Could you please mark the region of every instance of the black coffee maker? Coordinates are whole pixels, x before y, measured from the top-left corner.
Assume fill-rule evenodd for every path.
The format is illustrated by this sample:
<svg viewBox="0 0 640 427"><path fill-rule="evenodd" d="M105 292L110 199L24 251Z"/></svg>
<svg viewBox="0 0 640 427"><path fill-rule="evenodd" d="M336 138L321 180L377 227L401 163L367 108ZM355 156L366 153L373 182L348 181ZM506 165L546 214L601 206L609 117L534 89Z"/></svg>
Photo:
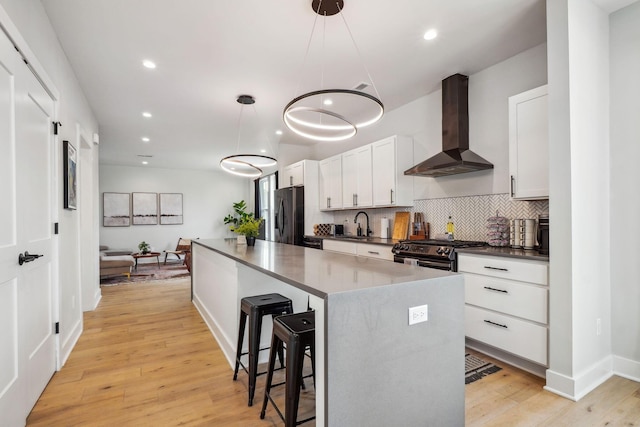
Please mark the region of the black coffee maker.
<svg viewBox="0 0 640 427"><path fill-rule="evenodd" d="M538 220L538 231L537 235L538 245L538 252L542 255L549 255L549 214L540 214Z"/></svg>

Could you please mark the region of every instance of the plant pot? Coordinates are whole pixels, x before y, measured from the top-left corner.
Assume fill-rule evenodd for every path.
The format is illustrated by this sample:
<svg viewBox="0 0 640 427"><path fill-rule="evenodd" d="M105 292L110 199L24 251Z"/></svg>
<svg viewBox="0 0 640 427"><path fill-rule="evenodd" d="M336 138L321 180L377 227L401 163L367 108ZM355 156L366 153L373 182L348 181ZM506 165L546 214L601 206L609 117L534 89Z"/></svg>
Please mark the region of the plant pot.
<svg viewBox="0 0 640 427"><path fill-rule="evenodd" d="M148 254L150 251L148 250L143 250L142 253L144 255Z"/></svg>
<svg viewBox="0 0 640 427"><path fill-rule="evenodd" d="M248 236L250 237L246 237L246 241L248 246L255 246L256 237Z"/></svg>
<svg viewBox="0 0 640 427"><path fill-rule="evenodd" d="M240 245L246 245L247 243L247 241L246 236L242 235L238 235L237 240L237 244Z"/></svg>

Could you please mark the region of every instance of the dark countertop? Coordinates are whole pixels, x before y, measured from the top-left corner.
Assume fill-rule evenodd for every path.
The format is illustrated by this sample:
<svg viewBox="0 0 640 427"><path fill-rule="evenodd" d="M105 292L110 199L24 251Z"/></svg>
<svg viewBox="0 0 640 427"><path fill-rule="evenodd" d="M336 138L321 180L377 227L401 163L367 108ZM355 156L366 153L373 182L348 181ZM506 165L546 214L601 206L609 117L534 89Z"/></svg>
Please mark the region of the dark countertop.
<svg viewBox="0 0 640 427"><path fill-rule="evenodd" d="M372 236L368 237L346 236L318 235L306 235L303 237L331 240L345 241L350 242L359 243L374 244L388 246L392 246L396 243L401 241L397 239L385 239L378 237Z"/></svg>
<svg viewBox="0 0 640 427"><path fill-rule="evenodd" d="M417 267L370 258L319 250L286 244L257 240L255 246L237 245L236 239L193 239L192 244L198 245L218 253L248 267L322 298L331 294L356 291L385 286L410 283L428 280L447 278L458 274L426 268Z"/></svg>
<svg viewBox="0 0 640 427"><path fill-rule="evenodd" d="M486 247L464 248L455 249L459 253L463 253L494 256L507 257L532 260L548 262L549 260L549 256L539 254L537 250L532 250L518 249L507 247L500 247L484 246Z"/></svg>

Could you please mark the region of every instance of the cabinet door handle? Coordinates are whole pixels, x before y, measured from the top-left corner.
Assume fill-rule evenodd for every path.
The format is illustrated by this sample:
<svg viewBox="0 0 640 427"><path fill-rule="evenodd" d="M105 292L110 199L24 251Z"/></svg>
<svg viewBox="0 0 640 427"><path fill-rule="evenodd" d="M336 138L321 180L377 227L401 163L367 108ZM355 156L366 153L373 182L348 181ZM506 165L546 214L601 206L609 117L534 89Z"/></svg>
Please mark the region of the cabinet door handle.
<svg viewBox="0 0 640 427"><path fill-rule="evenodd" d="M509 326L505 325L490 321L491 320L484 320L484 322L492 325L506 329L508 329L508 327Z"/></svg>
<svg viewBox="0 0 640 427"><path fill-rule="evenodd" d="M515 187L515 178L512 174L511 176L510 189L511 197L514 197L515 195L514 189Z"/></svg>
<svg viewBox="0 0 640 427"><path fill-rule="evenodd" d="M393 198L394 194L394 190L392 188L390 191L390 203L393 204L394 202Z"/></svg>
<svg viewBox="0 0 640 427"><path fill-rule="evenodd" d="M293 186L293 176L290 176L290 186Z"/></svg>
<svg viewBox="0 0 640 427"><path fill-rule="evenodd" d="M487 269L501 271L508 272L509 270L505 268L494 267L490 266L484 266L485 269Z"/></svg>
<svg viewBox="0 0 640 427"><path fill-rule="evenodd" d="M357 194L353 194L352 198L353 206L357 206L358 205L357 198Z"/></svg>
<svg viewBox="0 0 640 427"><path fill-rule="evenodd" d="M331 197L327 197L327 208L330 208L331 206Z"/></svg>
<svg viewBox="0 0 640 427"><path fill-rule="evenodd" d="M487 286L483 286L485 287L483 288L491 291L494 291L503 293L508 294L508 291L506 290L499 289Z"/></svg>
<svg viewBox="0 0 640 427"><path fill-rule="evenodd" d="M380 254L378 251L368 251L369 254L381 255Z"/></svg>

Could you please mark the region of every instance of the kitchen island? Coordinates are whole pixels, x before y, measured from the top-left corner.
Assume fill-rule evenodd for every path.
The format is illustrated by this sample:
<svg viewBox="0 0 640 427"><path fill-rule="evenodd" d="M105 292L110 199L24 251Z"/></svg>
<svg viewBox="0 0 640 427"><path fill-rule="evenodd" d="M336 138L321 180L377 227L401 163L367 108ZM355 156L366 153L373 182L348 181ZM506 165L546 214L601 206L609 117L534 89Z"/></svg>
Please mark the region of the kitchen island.
<svg viewBox="0 0 640 427"><path fill-rule="evenodd" d="M236 244L235 239L193 240L192 253L192 299L221 347L230 365L229 382L235 360L240 300L247 296L276 292L291 298L296 312L312 307L316 316L316 424L332 426L360 425L375 426L404 425L464 425L464 293L462 276L458 274L259 240L254 248ZM409 325L409 307L428 305L427 321ZM261 347L270 344L270 322L264 322ZM260 361L266 361L268 352L262 352Z"/></svg>

